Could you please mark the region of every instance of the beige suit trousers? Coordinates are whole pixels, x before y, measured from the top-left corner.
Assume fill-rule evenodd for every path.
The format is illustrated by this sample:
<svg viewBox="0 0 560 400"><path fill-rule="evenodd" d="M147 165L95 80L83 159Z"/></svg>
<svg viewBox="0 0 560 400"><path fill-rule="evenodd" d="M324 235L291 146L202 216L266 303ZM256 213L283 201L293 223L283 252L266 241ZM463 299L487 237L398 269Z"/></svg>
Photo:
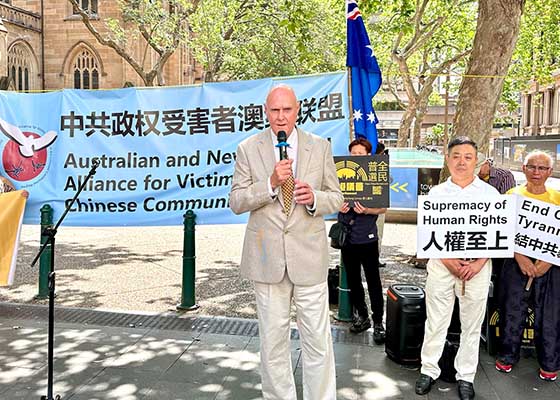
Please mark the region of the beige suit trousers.
<svg viewBox="0 0 560 400"><path fill-rule="evenodd" d="M290 350L290 312L293 298L296 310L297 323L301 340L303 367L303 399L308 400L336 400L336 379L333 346L330 327L327 282L310 286L293 285L286 273L281 283L271 284L254 282L256 296L260 343L262 390L264 400L297 400Z"/></svg>
<svg viewBox="0 0 560 400"><path fill-rule="evenodd" d="M473 383L478 364L480 335L482 322L485 314L491 273L491 261L489 260L478 274L473 278L465 283L465 294L461 296L462 281L449 272L440 260L430 260L427 267L428 275L426 283L426 304L427 318L425 326L425 332L421 355L422 362L421 373L437 379L441 372L438 363L443 351L447 333L451 321L456 295L459 299L461 328L460 345L455 359L456 379Z"/></svg>

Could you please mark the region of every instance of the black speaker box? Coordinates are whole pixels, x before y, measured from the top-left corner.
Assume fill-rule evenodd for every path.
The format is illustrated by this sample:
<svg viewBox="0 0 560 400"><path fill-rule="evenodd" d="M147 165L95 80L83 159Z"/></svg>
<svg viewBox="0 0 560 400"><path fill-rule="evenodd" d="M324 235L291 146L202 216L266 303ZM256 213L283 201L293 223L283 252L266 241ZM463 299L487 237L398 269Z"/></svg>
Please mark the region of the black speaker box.
<svg viewBox="0 0 560 400"><path fill-rule="evenodd" d="M400 364L407 365L419 365L421 362L420 356L424 333L424 326L426 317L425 302L425 294L423 289L415 285L407 284L394 284L389 287L387 291L386 337L385 350L389 358Z"/></svg>

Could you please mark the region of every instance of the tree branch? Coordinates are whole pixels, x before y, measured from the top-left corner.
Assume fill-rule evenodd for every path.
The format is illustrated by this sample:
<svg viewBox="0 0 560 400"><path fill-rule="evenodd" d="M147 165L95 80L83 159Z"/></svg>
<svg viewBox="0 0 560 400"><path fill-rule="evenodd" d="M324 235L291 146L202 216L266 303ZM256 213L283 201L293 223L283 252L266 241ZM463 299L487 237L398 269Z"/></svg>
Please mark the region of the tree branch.
<svg viewBox="0 0 560 400"><path fill-rule="evenodd" d="M140 64L129 55L124 48L119 45L114 39L103 37L91 23L90 16L86 11L82 9L77 0L68 0L74 7L80 15L85 25L90 32L98 41L101 44L112 48L134 69L143 80L147 86L149 83L149 78Z"/></svg>

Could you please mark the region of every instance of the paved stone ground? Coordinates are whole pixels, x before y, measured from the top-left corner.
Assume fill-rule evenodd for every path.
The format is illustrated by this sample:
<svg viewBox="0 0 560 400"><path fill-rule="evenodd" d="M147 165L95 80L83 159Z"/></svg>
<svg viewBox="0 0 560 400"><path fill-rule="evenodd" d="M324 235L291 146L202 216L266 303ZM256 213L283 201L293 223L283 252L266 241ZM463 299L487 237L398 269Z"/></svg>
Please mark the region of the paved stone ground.
<svg viewBox="0 0 560 400"><path fill-rule="evenodd" d="M63 306L130 311L164 312L174 312L181 297L183 227L128 227L78 228L61 226L57 235L55 261L57 276L57 305ZM255 303L251 282L240 277L238 266L240 259L245 225L201 225L196 227L196 299L200 307L196 314L231 317L256 318ZM388 266L381 270L384 288L394 283L415 283L423 286L426 271L416 268L406 261L416 252L416 225L387 223L385 229L382 251L382 259ZM39 248L39 226L26 225L22 230L15 284L9 288L0 288L0 301L46 304L46 300L33 299L38 291L38 268L29 266ZM331 266L339 263L339 251L331 249Z"/></svg>
<svg viewBox="0 0 560 400"><path fill-rule="evenodd" d="M58 322L56 326L54 373L54 395L60 395L65 400L164 400L254 400L262 398L259 371L259 336L250 335L211 333L204 330L160 330L146 326L100 326L83 323ZM348 343L334 340L337 377L337 399L342 400L453 400L457 399L456 385L438 380L429 394L421 397L414 394L414 383L418 375L416 370L395 363L385 356L383 346ZM38 399L47 392L47 333L46 312L38 319L13 319L0 302L0 398L14 400ZM522 360L510 374L502 374L495 370L492 357L482 351L475 381L477 400L557 400L560 396L560 382L543 382L536 377L537 365L534 359ZM302 398L302 361L300 341L292 340L290 350L298 398ZM348 332L345 328L333 327L334 337ZM240 319L225 319L227 323L241 323ZM352 336L357 339L364 334Z"/></svg>

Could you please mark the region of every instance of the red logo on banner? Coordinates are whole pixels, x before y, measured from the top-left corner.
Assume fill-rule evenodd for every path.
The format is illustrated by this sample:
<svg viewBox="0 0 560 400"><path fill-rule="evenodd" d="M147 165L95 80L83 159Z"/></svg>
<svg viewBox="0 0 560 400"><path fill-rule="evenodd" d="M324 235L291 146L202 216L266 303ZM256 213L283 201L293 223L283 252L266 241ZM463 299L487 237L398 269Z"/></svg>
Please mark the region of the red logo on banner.
<svg viewBox="0 0 560 400"><path fill-rule="evenodd" d="M10 139L6 144L2 152L2 165L6 173L11 179L21 182L29 181L37 177L43 170L47 163L48 154L47 149L55 140L57 136L54 131L50 131L42 135L32 132L22 132L19 128L8 123L0 119L0 130Z"/></svg>
<svg viewBox="0 0 560 400"><path fill-rule="evenodd" d="M13 141L9 141L5 146L2 154L3 166L8 176L14 180L23 182L31 180L37 177L42 172L47 160L47 152L46 148L34 152L31 157L24 157L19 150L19 145ZM23 132L27 137L40 138L38 134L27 132Z"/></svg>

